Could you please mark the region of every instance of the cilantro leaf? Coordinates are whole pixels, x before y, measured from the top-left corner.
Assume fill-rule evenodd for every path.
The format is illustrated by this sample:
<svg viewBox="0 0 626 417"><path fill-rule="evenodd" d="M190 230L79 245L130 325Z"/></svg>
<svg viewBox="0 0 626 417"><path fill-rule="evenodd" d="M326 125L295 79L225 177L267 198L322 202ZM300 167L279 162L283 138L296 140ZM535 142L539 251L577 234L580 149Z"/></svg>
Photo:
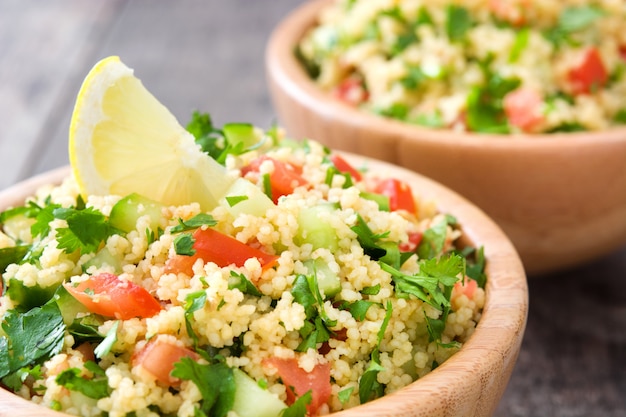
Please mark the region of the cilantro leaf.
<svg viewBox="0 0 626 417"><path fill-rule="evenodd" d="M233 374L233 370L224 363L219 362L205 365L198 363L187 357L176 363L171 375L175 377L193 382L199 390L202 396L201 411L206 415L210 415L216 417L225 417L232 408L234 402L236 387Z"/></svg>
<svg viewBox="0 0 626 417"><path fill-rule="evenodd" d="M0 338L0 378L27 366L46 360L62 350L66 327L57 304L53 302L40 307L34 308L23 314L11 309L6 312L1 326L6 336Z"/></svg>
<svg viewBox="0 0 626 417"><path fill-rule="evenodd" d="M54 211L62 207L58 204L49 204L42 208L31 202L33 210L29 216L35 218L35 222L31 227L31 233L34 238L38 236L43 237L47 236L50 231L50 222L55 219Z"/></svg>

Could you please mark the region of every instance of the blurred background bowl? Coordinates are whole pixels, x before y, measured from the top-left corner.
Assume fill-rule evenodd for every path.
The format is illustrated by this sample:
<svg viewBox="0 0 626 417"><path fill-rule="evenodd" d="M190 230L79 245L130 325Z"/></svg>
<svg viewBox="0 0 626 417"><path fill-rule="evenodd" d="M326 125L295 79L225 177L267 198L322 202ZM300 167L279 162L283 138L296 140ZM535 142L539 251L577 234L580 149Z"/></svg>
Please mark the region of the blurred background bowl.
<svg viewBox="0 0 626 417"><path fill-rule="evenodd" d="M521 135L490 135L427 129L361 111L341 102L319 88L309 77L295 56L295 47L306 31L316 23L318 12L330 1L314 0L301 6L289 15L275 28L266 48L266 67L270 92L281 124L293 138L311 137L333 148L370 156L403 166L432 178L457 191L479 206L499 224L515 245L529 274L538 275L576 266L610 253L626 243L626 127L597 132Z"/></svg>
<svg viewBox="0 0 626 417"><path fill-rule="evenodd" d="M484 248L486 263L486 299L482 316L474 333L459 351L429 374L405 388L364 405L334 414L338 417L361 417L385 415L392 417L408 416L421 417L484 417L493 415L509 381L519 354L527 321L528 307L528 290L525 273L521 261L512 244L502 231L484 212L456 193L427 178L404 169L382 162L347 154L348 161L357 166L367 165L372 169L390 176L405 179L419 199L434 202L439 211L452 214L457 218L463 232L462 244ZM65 167L41 174L0 192L0 211L23 204L25 198L33 194L38 187L46 184L57 183L70 174L69 168ZM0 388L0 416L23 417L29 416L52 417L65 415L25 400Z"/></svg>

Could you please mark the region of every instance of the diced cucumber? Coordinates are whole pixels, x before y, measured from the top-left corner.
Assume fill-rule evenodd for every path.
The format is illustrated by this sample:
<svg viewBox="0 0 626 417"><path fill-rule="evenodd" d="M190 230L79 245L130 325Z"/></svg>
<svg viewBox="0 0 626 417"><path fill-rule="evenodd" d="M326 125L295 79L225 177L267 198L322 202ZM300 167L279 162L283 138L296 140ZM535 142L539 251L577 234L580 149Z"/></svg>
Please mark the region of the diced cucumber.
<svg viewBox="0 0 626 417"><path fill-rule="evenodd" d="M235 217L243 213L260 217L264 215L267 210L275 206L271 199L258 187L251 182L243 178L238 178L227 191L225 196L220 200L220 204Z"/></svg>
<svg viewBox="0 0 626 417"><path fill-rule="evenodd" d="M57 285L53 285L46 287L42 287L37 284L33 286L25 286L21 280L10 278L8 282L6 293L9 297L20 309L29 310L33 308L41 306L51 299L57 289Z"/></svg>
<svg viewBox="0 0 626 417"><path fill-rule="evenodd" d="M365 199L374 201L379 205L379 210L384 211L390 211L389 197L382 194L380 194L369 192L362 191L360 194L361 197Z"/></svg>
<svg viewBox="0 0 626 417"><path fill-rule="evenodd" d="M85 272L90 266L95 266L99 269L106 265L107 265L113 268L115 273L118 274L122 271L122 264L120 259L112 255L108 249L104 247L91 259L83 264L82 268Z"/></svg>
<svg viewBox="0 0 626 417"><path fill-rule="evenodd" d="M310 259L304 262L304 264L309 271L309 274L315 274L320 292L328 298L335 296L341 289L341 284L339 276L335 272L331 270L328 264L321 258L317 258L315 259Z"/></svg>
<svg viewBox="0 0 626 417"><path fill-rule="evenodd" d="M135 229L137 221L140 217L147 215L150 217L150 229L155 233L158 231L160 220L162 216L162 211L163 205L155 201L136 193L132 193L118 201L113 207L110 214L109 221L110 225L127 233Z"/></svg>
<svg viewBox="0 0 626 417"><path fill-rule="evenodd" d="M301 245L307 243L312 245L313 249L326 248L332 251L337 251L339 240L335 228L323 217L327 214L334 212L336 209L336 205L330 204L322 204L315 206L302 208L298 216L299 227L296 239L297 243Z"/></svg>
<svg viewBox="0 0 626 417"><path fill-rule="evenodd" d="M258 383L245 373L239 369L234 369L234 379L236 387L234 402L232 410L240 417L278 417L283 409L287 407L285 403L279 399L277 395L259 386Z"/></svg>
<svg viewBox="0 0 626 417"><path fill-rule="evenodd" d="M79 313L86 313L90 311L75 298L61 285L54 294L54 299L62 315L64 323L69 326L73 323Z"/></svg>
<svg viewBox="0 0 626 417"><path fill-rule="evenodd" d="M26 255L31 248L31 245L18 245L16 246L6 247L0 249L0 274L6 273L6 268L11 264L20 262Z"/></svg>
<svg viewBox="0 0 626 417"><path fill-rule="evenodd" d="M228 123L223 126L222 130L229 145L234 148L240 148L241 150L248 149L258 144L261 138L257 130L253 124L245 123Z"/></svg>

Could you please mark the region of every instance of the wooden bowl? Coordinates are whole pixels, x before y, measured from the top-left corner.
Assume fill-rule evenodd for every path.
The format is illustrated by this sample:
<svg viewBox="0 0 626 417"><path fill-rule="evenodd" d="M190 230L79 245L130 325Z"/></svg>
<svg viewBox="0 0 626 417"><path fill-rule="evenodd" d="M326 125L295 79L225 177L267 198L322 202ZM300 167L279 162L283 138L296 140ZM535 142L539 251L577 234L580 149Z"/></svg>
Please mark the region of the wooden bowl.
<svg viewBox="0 0 626 417"><path fill-rule="evenodd" d="M339 101L317 87L294 56L294 49L306 31L316 23L316 15L330 0L314 0L303 5L284 19L273 32L266 49L266 67L269 86L279 120L291 137L312 138L333 148L370 156L405 167L430 177L462 194L480 207L499 224L515 245L529 274L541 274L577 265L609 253L626 243L626 126L602 132L507 136L465 133L421 128L361 111Z"/></svg>
<svg viewBox="0 0 626 417"><path fill-rule="evenodd" d="M334 414L338 417L389 416L435 417L440 416L486 417L493 414L509 380L520 349L527 318L528 304L528 289L524 270L521 261L512 244L499 227L481 210L456 193L425 177L390 164L351 155L345 155L356 167L365 164L370 168L394 177L402 177L410 184L415 194L421 198L434 201L440 211L453 214L462 226L464 243L478 247L483 246L487 264L486 301L483 314L474 333L460 351L429 374L401 390L363 405ZM49 183L58 183L69 174L69 168L62 168L40 176L14 186L0 193L0 211L12 206L19 205L41 185ZM15 417L56 417L65 415L27 401L7 391L0 389L0 416Z"/></svg>

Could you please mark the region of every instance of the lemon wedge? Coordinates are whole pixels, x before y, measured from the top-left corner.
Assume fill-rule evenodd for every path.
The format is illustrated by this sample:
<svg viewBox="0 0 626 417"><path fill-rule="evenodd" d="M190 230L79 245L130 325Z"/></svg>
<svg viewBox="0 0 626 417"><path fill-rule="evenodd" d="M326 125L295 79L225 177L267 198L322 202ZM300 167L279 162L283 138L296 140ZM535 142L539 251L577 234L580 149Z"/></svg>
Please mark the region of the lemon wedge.
<svg viewBox="0 0 626 417"><path fill-rule="evenodd" d="M73 173L82 195L117 195L124 196L134 192L168 205L180 205L198 201L203 210L209 210L216 206L234 180L220 164L203 152L195 142L195 138L181 126L172 113L153 96L127 66L115 55L100 61L91 69L80 88L71 120L69 136L69 158Z"/></svg>

